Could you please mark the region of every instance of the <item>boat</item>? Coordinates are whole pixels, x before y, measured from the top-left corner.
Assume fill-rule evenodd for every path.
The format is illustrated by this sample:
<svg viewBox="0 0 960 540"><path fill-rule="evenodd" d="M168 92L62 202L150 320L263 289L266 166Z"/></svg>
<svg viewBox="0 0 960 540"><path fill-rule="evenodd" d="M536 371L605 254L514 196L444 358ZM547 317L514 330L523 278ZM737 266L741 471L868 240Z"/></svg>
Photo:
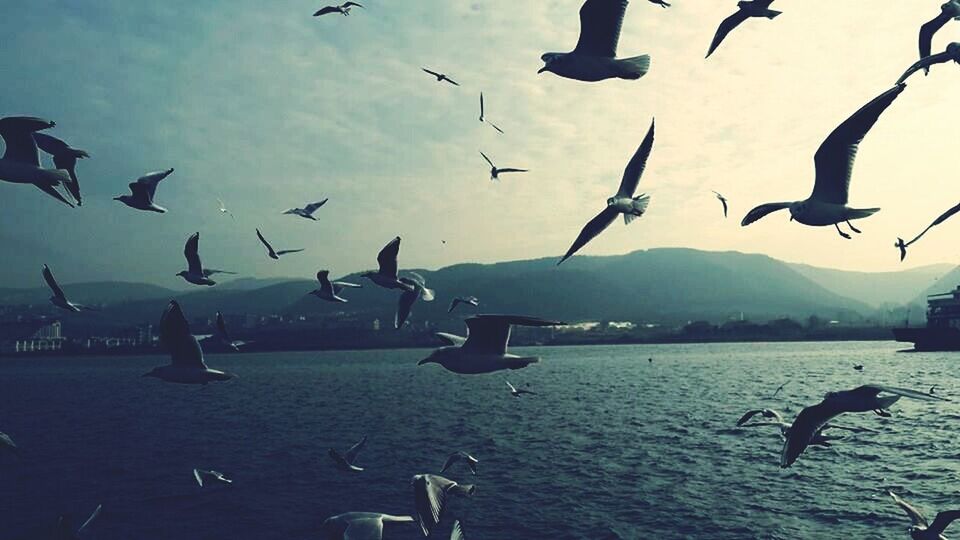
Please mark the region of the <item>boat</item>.
<svg viewBox="0 0 960 540"><path fill-rule="evenodd" d="M927 322L925 327L904 327L892 329L895 339L900 342L913 342L915 351L960 351L960 285L952 291L947 293L941 293L928 296Z"/></svg>

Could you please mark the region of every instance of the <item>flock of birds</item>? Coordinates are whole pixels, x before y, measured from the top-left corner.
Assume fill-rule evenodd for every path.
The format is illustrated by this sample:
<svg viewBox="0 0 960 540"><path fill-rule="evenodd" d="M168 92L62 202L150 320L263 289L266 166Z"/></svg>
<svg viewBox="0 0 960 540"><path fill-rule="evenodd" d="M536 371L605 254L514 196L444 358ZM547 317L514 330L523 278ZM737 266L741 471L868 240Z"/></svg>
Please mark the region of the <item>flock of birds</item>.
<svg viewBox="0 0 960 540"><path fill-rule="evenodd" d="M866 104L831 132L815 154L816 173L812 195L802 201L765 203L750 210L740 223L744 227L775 211L788 209L792 219L807 226L834 226L842 238L852 238L839 227L843 222L853 233L861 233L851 222L874 214L880 209L848 207L849 185L858 148L868 132L905 89L907 80L918 71L928 72L932 65L960 60L960 43L951 43L943 53L931 54L933 35L951 20L960 20L960 0L944 3L938 16L921 28L919 39L920 59L891 87ZM90 154L44 132L56 123L33 117L0 117L0 134L7 148L0 162L0 181L32 185L70 207L83 205L76 170L77 162ZM790 424L772 409L757 409L746 412L736 424L741 427L777 426L784 440L779 466L790 467L809 446L829 447L837 438L823 433L832 429L869 433L875 430L839 426L831 421L843 413L871 412L890 417L889 407L902 397L930 401L950 401L930 393L873 384L827 394L821 402L804 408ZM628 0L586 0L580 11L581 33L575 48L568 53L546 52L539 73L549 72L568 79L591 82L614 78L637 80L651 67L648 54L619 59L616 52ZM466 319L467 337L438 332L437 336L448 344L433 351L417 365L434 363L456 374L482 374L526 368L540 358L507 353L512 326L547 327L565 323L516 315L479 314L479 299L468 295L452 299L448 312L462 304L476 308L478 313ZM411 479L415 514L410 516L355 511L328 518L321 527L327 539L348 540L381 539L384 523L417 523L425 536L430 536L441 521L450 496L469 497L477 488L440 476L461 462L476 476L478 459L461 450L450 455L438 474L417 474ZM234 375L206 366L200 341L192 334L180 305L172 300L164 310L159 324L160 340L172 360L143 375L171 383L200 384L230 380ZM654 144L655 122L650 128L626 167L619 187L600 212L588 222L557 264L563 264L622 215L626 225L645 214L651 197L636 192ZM401 240L397 236L377 254L378 269L360 275L377 287L399 291L395 327L401 329L417 300L434 301L436 294L417 273L398 274L398 258ZM705 56L714 55L733 30L750 19L774 19L783 13L769 9L774 0L738 1L738 11L721 22ZM136 211L166 213L155 201L158 185L175 171L171 169L150 173L129 184L130 193L113 198ZM960 512L941 512L931 524L912 506L890 492L895 503L911 517L910 536L915 539L943 539L942 533ZM215 286L212 275L233 273L204 267L200 259L198 231L187 239L184 249L188 269L176 274L192 285ZM320 287L309 293L324 301L344 303L343 291L362 285L329 279L329 270L320 270L316 276ZM338 468L349 473L363 473L357 458L368 440L364 438L343 453L331 448L328 454ZM71 313L93 309L70 301L45 264L41 274L53 293L50 303ZM194 469L193 474L199 486L233 483L218 471ZM960 211L960 204L944 213L909 243L897 238L902 261L908 248L929 230ZM282 213L310 220L327 202L326 198ZM313 16L350 15L352 8L365 8L355 1L319 9ZM232 350L240 350L246 343L230 340L222 315L217 313L217 339ZM78 530L62 518L59 528L65 538L75 538L100 515L100 506ZM487 154L479 152L490 168L491 181L509 173L525 173L527 169L497 166ZM255 233L272 260L304 249L275 249L258 228ZM459 83L444 73L423 67L437 82L459 87ZM0 432L0 448L17 454L20 450L9 436ZM488 121L481 92L479 120L502 134L503 130ZM453 523L450 539L465 538L459 519ZM537 395L506 382L512 396ZM52 157L54 168L42 167L40 150ZM722 194L714 192L727 217L728 201ZM647 0L666 9L672 5L664 0ZM233 216L222 201L218 201L220 213Z"/></svg>

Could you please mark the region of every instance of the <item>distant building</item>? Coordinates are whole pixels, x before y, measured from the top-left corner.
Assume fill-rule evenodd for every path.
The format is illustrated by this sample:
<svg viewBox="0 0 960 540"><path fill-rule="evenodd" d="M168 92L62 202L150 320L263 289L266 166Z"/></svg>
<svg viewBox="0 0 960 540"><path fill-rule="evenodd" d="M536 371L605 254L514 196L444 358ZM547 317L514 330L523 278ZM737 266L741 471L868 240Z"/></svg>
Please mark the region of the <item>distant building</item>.
<svg viewBox="0 0 960 540"><path fill-rule="evenodd" d="M65 339L61 334L61 324L59 320L43 319L34 319L9 322L0 324L0 353L24 353L54 351L61 350Z"/></svg>
<svg viewBox="0 0 960 540"><path fill-rule="evenodd" d="M374 331L378 331L381 329L381 325L380 321L377 317L376 319L374 319L372 324L372 328Z"/></svg>

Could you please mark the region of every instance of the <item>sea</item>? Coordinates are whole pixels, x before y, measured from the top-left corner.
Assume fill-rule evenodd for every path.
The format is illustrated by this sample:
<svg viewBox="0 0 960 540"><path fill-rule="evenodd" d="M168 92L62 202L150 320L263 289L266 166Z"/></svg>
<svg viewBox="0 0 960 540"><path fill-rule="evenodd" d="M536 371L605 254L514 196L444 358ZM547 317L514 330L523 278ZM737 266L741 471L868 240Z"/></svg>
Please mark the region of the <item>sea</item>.
<svg viewBox="0 0 960 540"><path fill-rule="evenodd" d="M0 359L0 428L20 446L22 458L0 453L0 539L41 539L62 514L79 523L100 503L104 510L83 538L98 540L213 540L320 539L323 519L343 512L366 511L408 515L414 512L411 476L439 472L448 454L462 449L479 459L477 476L457 465L446 476L478 487L472 498L452 498L432 538L449 538L453 519L460 519L467 540L574 539L905 539L910 522L886 495L892 490L933 516L940 510L960 508L960 383L960 355L953 353L903 353L895 342L844 342L594 346L517 348L520 354L542 356L542 362L522 370L475 376L455 375L436 365L417 366L426 350L207 355L208 366L235 372L237 379L205 386L176 385L140 376L168 359L162 356ZM876 429L877 433L848 434L829 449L809 449L791 469L778 468L782 440L776 427L737 429L734 422L748 409L770 406L791 420L805 406L819 402L824 393L869 383L908 387L955 398L951 403L900 399L888 419L869 413L843 415L842 424ZM335 468L327 449L344 451L365 435L370 439L356 462L366 470L350 474ZM232 485L197 486L192 469L216 469L235 481ZM423 539L416 525L389 524L383 539ZM506 380L537 395L511 396Z"/></svg>

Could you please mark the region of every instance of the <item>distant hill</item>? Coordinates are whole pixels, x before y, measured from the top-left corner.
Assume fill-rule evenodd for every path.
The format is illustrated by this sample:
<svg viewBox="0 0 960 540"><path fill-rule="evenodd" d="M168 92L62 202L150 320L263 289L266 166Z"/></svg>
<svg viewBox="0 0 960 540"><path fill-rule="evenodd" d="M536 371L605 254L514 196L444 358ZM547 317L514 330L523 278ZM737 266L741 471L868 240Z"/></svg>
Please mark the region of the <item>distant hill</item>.
<svg viewBox="0 0 960 540"><path fill-rule="evenodd" d="M950 292L960 285L960 265L953 268L920 292L912 299L911 305L917 305L925 307L927 300L927 296L935 294L946 293Z"/></svg>
<svg viewBox="0 0 960 540"><path fill-rule="evenodd" d="M954 269L956 265L946 264L929 265L895 272L854 272L816 267L800 264L787 264L793 269L829 291L854 299L874 307L891 304L902 305L913 301L920 293L933 285L937 279Z"/></svg>
<svg viewBox="0 0 960 540"><path fill-rule="evenodd" d="M167 298L176 293L172 290L150 284L119 282L93 282L72 284L61 283L61 286L71 301L83 304L115 304L153 298ZM28 289L0 289L0 305L47 304L52 293L47 286ZM39 271L36 277L42 282Z"/></svg>

